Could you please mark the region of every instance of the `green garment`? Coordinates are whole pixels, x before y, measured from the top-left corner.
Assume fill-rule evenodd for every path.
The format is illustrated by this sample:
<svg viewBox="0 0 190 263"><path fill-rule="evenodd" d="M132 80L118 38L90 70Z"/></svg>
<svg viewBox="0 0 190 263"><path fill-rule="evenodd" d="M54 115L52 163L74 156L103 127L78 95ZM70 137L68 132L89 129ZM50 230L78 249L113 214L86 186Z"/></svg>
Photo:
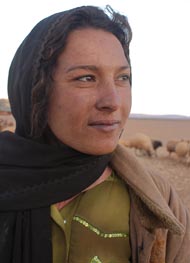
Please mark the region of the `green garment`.
<svg viewBox="0 0 190 263"><path fill-rule="evenodd" d="M59 212L54 204L51 208L51 213L53 221L52 228L53 258L53 263L120 263L129 262L131 252L129 242L129 218L130 202L126 184L113 173L107 180L91 189L79 195L63 208Z"/></svg>

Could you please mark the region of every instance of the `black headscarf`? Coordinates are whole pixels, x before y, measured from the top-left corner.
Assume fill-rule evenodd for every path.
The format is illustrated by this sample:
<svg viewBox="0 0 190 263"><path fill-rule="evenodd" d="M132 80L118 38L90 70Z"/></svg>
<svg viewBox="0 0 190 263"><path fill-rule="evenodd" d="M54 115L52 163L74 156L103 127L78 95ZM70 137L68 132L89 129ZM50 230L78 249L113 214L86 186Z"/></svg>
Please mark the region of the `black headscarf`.
<svg viewBox="0 0 190 263"><path fill-rule="evenodd" d="M51 251L52 247L51 240L51 232L50 205L67 199L79 193L99 178L109 162L112 155L94 156L81 153L61 143L47 144L42 140L39 142L33 139L28 136L31 130L31 94L33 87L33 79L39 66L37 59L39 52L43 47L43 40L46 35L48 30L65 13L59 13L41 21L31 32L22 43L16 53L10 68L8 89L12 112L16 120L16 133L4 132L0 134L0 261L4 263L52 263L52 258Z"/></svg>

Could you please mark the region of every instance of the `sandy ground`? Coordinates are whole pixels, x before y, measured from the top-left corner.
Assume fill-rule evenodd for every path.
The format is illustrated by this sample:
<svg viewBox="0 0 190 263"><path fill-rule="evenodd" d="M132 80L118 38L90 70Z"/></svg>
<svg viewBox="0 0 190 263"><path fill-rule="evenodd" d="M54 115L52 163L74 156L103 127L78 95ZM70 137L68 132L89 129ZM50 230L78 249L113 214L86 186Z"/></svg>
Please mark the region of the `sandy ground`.
<svg viewBox="0 0 190 263"><path fill-rule="evenodd" d="M186 164L171 158L171 157L145 157L140 156L142 157L137 157L139 158L147 165L158 171L164 177L168 179L168 180L174 187L178 193L180 197L184 203L188 208L190 211L190 167Z"/></svg>
<svg viewBox="0 0 190 263"><path fill-rule="evenodd" d="M140 132L144 133L148 135L153 139L157 139L161 140L164 144L166 144L168 140L177 139L177 140L186 139L190 139L190 119L139 119L131 118L133 119L128 119L123 135L123 139L129 137L135 133Z"/></svg>

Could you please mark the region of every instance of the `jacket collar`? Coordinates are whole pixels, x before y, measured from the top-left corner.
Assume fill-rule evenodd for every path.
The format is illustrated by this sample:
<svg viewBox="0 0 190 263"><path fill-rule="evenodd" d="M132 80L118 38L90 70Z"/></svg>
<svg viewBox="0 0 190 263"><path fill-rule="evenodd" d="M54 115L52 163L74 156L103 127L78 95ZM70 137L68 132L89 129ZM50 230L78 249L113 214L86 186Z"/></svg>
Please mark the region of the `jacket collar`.
<svg viewBox="0 0 190 263"><path fill-rule="evenodd" d="M158 175L153 175L154 172L147 168L129 151L123 145L118 145L116 149L113 154L111 162L112 168L115 169L118 175L123 178L134 193L133 197L136 196L136 199L140 199L141 203L144 203L145 205L144 209L141 206L141 210L144 210L144 211L144 215L148 214L145 210L149 209L150 214L153 214L153 217L149 217L149 223L153 223L150 221L154 221L154 225L156 220L158 225L168 229L176 234L180 234L184 233L184 227L177 219L172 212L169 206L154 180L154 176L160 176Z"/></svg>

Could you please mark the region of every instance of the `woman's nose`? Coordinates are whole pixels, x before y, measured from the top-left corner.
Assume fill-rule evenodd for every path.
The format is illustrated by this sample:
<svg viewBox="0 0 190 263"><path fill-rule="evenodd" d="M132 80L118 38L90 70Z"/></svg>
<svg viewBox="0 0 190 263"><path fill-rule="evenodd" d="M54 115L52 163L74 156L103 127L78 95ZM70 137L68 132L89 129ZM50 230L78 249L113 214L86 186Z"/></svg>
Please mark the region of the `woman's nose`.
<svg viewBox="0 0 190 263"><path fill-rule="evenodd" d="M114 82L108 82L110 83L105 83L98 87L98 94L96 103L96 107L98 110L107 111L111 111L109 112L115 111L119 108L121 101L119 91Z"/></svg>

